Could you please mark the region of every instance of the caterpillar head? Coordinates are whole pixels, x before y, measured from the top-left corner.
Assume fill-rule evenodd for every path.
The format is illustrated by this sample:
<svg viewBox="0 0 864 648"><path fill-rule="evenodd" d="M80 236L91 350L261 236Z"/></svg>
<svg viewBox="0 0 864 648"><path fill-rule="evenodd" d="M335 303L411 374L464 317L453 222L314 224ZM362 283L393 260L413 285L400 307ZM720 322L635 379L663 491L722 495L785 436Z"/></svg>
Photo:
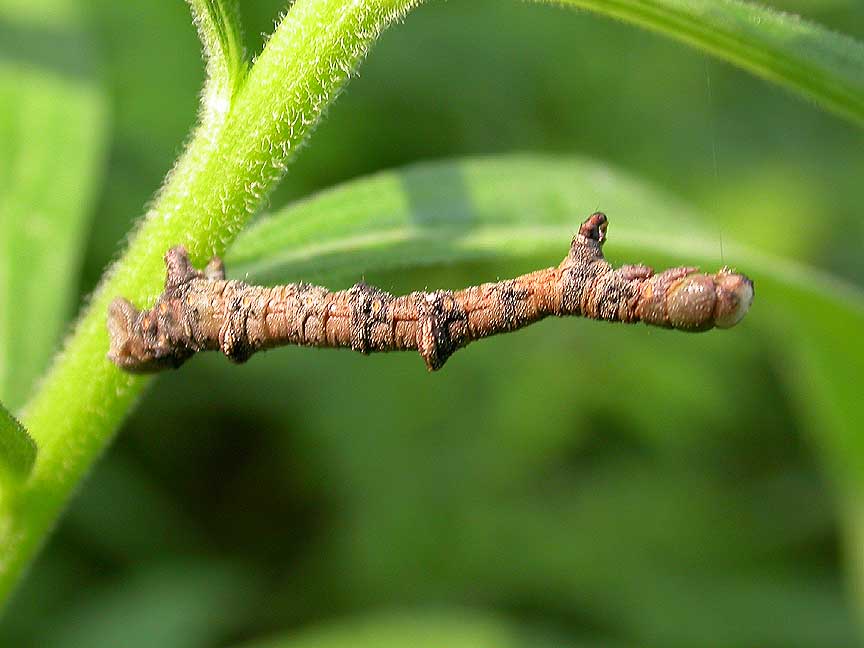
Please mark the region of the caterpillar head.
<svg viewBox="0 0 864 648"><path fill-rule="evenodd" d="M725 267L716 274L689 274L670 285L666 293L666 311L669 324L675 329L694 331L706 330L714 327L721 328L730 328L739 322L748 311L752 303L754 294L752 280Z"/></svg>

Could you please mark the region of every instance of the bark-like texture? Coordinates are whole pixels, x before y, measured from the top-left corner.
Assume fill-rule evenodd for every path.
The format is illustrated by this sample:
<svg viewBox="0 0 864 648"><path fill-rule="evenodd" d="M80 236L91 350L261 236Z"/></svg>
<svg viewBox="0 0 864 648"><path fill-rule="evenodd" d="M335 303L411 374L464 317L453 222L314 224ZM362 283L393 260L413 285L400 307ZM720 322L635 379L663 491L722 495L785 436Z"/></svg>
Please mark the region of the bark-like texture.
<svg viewBox="0 0 864 648"><path fill-rule="evenodd" d="M672 268L656 275L648 266L626 265L614 270L601 254L608 221L603 213L595 213L582 224L561 264L508 280L469 287L458 291L443 290L396 296L360 282L347 290L334 292L304 282L267 288L225 279L222 261L215 257L203 272L194 270L183 247L174 247L166 253L167 276L165 290L151 310L139 311L125 299L117 298L109 308L110 360L127 371L150 372L178 366L198 351L219 349L235 362L244 362L255 351L288 344L324 347L349 347L362 353L417 349L431 371L442 367L450 355L473 340L521 328L546 317L576 315L611 321L637 322L689 331L731 327L743 318L753 299L753 286L749 278L725 268L714 274L703 274L693 267Z"/></svg>

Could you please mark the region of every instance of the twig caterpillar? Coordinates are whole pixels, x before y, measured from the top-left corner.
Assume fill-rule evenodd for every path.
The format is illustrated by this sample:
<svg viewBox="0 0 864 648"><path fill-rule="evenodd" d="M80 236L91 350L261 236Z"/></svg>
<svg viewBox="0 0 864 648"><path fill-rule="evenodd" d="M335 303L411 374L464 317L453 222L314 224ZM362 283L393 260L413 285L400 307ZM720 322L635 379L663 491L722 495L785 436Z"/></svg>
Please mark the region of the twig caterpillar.
<svg viewBox="0 0 864 648"><path fill-rule="evenodd" d="M741 320L750 307L754 293L751 280L726 268L708 275L692 267L674 267L657 274L645 265L625 265L615 270L601 254L607 227L606 215L593 213L581 226L561 264L512 279L450 291L414 292L398 297L360 282L347 290L334 292L304 282L264 288L225 278L222 261L214 257L203 272L193 269L184 247L174 247L165 254L167 273L165 290L152 309L140 311L122 297L112 301L107 319L110 339L109 360L129 372L151 372L178 366L200 350L220 350L234 362L244 362L256 351L288 344L323 347L347 347L363 353L418 349L429 370L438 370L455 351L475 340L518 329L549 316L578 316L629 323L639 322L692 332L731 327Z"/></svg>

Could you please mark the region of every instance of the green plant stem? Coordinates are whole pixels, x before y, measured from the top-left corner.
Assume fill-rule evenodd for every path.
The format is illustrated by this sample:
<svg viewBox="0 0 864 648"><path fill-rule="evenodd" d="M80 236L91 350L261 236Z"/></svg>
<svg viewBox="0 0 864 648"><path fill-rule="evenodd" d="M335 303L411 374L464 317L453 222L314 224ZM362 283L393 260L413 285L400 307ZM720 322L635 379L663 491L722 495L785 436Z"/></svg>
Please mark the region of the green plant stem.
<svg viewBox="0 0 864 648"><path fill-rule="evenodd" d="M537 2L586 9L647 28L703 50L763 78L787 87L842 116L864 126L864 45L847 36L835 33L808 21L761 6L736 0L534 0Z"/></svg>
<svg viewBox="0 0 864 648"><path fill-rule="evenodd" d="M381 30L415 4L418 0L298 0L287 14L237 91L229 99L222 96L219 111L203 105L201 123L121 259L106 275L33 399L24 410L23 421L40 449L31 475L12 505L0 514L0 599L5 599L51 528L72 492L111 438L129 408L147 381L123 373L105 359L108 345L105 321L108 304L116 295L126 295L139 305L149 304L161 291L164 280L163 253L174 244L183 243L197 262L222 252L282 175L295 150L311 130ZM204 92L205 101L218 93Z"/></svg>

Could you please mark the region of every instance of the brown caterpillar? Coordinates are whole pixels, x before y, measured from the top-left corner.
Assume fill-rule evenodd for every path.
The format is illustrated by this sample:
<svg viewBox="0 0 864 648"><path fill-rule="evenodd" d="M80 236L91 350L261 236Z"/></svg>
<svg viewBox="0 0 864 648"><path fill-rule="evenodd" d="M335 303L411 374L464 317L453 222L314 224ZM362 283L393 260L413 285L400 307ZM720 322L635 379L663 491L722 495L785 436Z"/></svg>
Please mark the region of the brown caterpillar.
<svg viewBox="0 0 864 648"><path fill-rule="evenodd" d="M347 290L334 292L304 282L264 288L225 278L222 261L215 256L203 272L193 268L184 247L174 247L166 253L167 278L164 291L151 310L138 311L129 301L117 297L109 307L108 324L110 339L109 360L129 372L152 372L180 365L198 351L219 349L234 362L244 362L256 351L288 344L323 347L348 347L362 353L417 349L430 370L438 370L456 350L478 339L518 329L549 316L581 316L610 321L636 322L688 331L731 327L741 320L750 307L754 293L751 280L726 268L714 274L704 274L692 267L671 268L658 274L645 265L626 265L614 270L601 254L607 227L606 215L598 212L588 217L573 240L568 254L558 266L540 270L513 279L451 291L415 292L399 297L360 282Z"/></svg>

